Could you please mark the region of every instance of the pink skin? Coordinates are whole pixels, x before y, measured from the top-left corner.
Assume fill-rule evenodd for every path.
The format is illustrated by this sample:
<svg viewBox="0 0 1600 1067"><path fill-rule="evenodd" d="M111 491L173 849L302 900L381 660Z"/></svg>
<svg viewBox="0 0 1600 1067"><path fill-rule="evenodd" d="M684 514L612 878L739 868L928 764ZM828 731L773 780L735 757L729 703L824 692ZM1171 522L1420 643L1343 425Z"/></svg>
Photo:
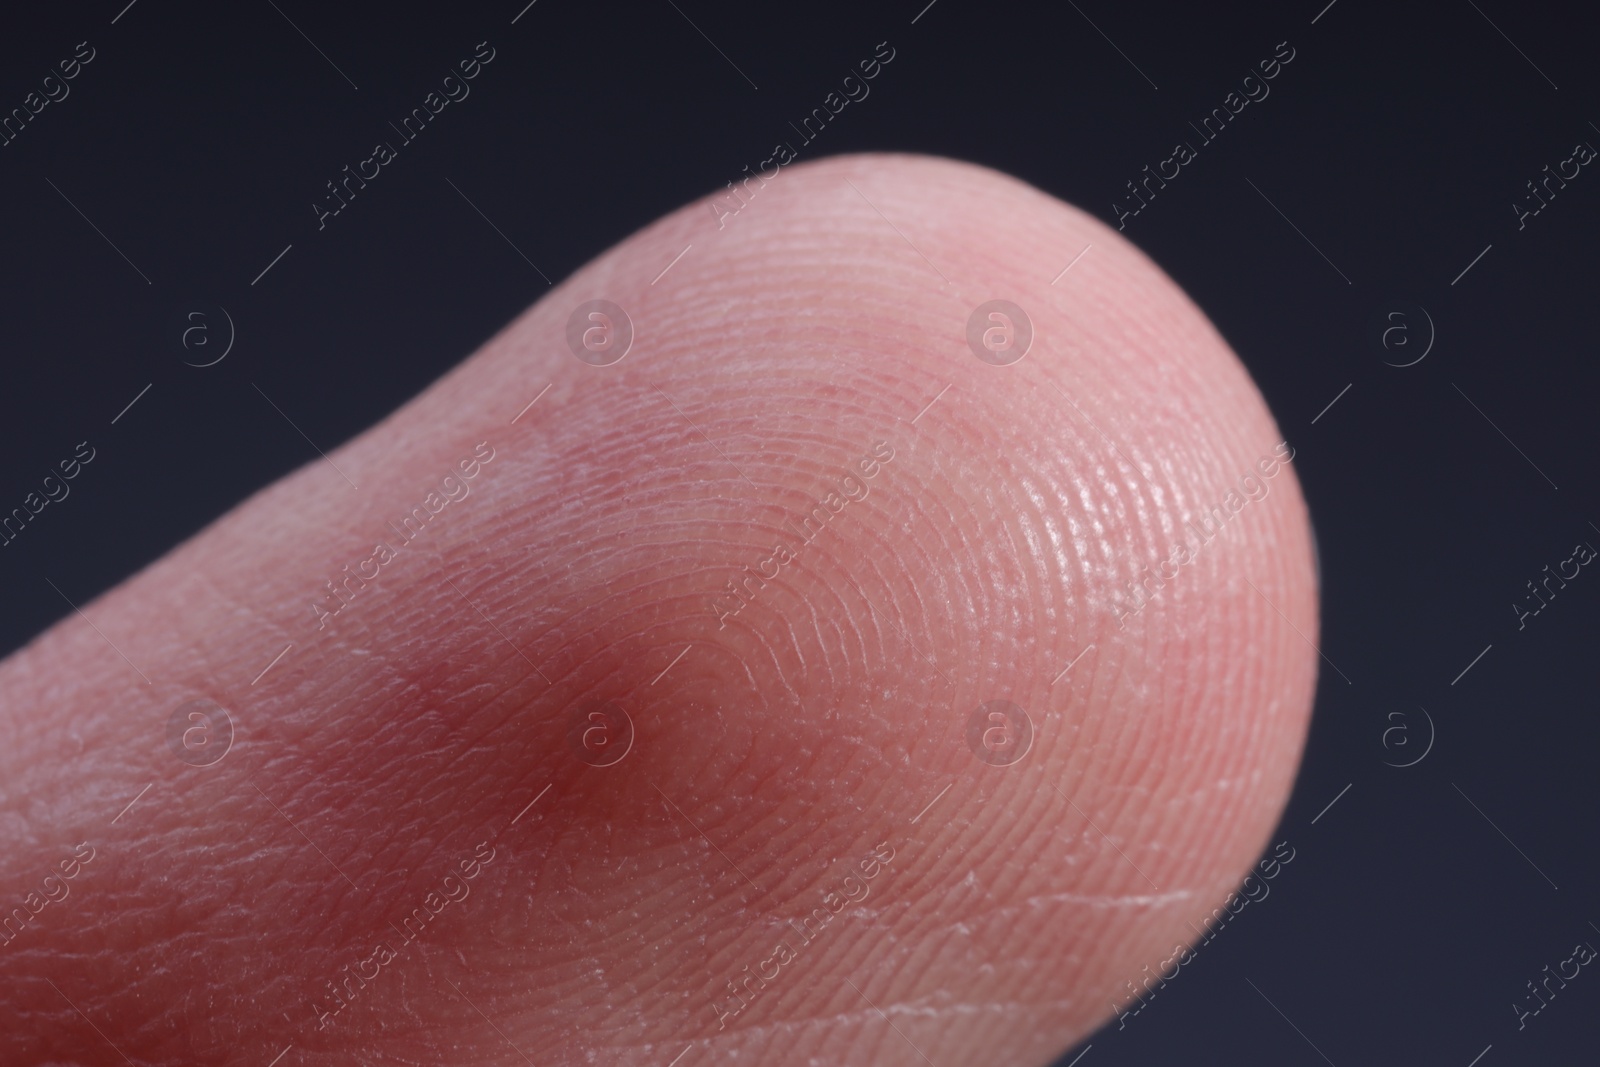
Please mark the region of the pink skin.
<svg viewBox="0 0 1600 1067"><path fill-rule="evenodd" d="M706 201L674 213L597 258L425 393L357 440L271 486L112 592L71 615L0 666L0 908L17 906L83 841L96 853L0 952L0 1063L266 1064L291 1044L282 1065L667 1063L866 1064L1044 1063L1090 1031L1211 914L1269 844L1303 745L1316 671L1316 590L1306 515L1292 465L1277 465L1260 500L1227 496L1283 440L1247 375L1206 319L1145 256L1096 220L1007 177L945 160L863 155L785 169L719 230ZM597 297L625 307L637 336L620 364L589 367L566 350L568 313ZM176 759L165 732L174 708L201 697L227 707L238 736L222 762L199 768ZM1001 368L977 360L964 340L972 308L997 297L1023 306L1036 332L1025 359ZM1026 708L1036 734L1015 766L980 763L966 745L969 716L994 698ZM568 745L569 728L602 699L626 709L637 734L620 764L590 767ZM391 560L361 564L479 443L494 454ZM878 441L894 452L836 509L824 498ZM319 628L344 567L375 577ZM1214 505L1235 511L1209 543L1183 528ZM787 528L821 500L829 521L809 544ZM721 594L745 567L773 576L739 602ZM1137 612L1125 586L1159 569L1169 576ZM341 1011L324 983L354 973ZM1186 537L1193 561L1159 566Z"/></svg>

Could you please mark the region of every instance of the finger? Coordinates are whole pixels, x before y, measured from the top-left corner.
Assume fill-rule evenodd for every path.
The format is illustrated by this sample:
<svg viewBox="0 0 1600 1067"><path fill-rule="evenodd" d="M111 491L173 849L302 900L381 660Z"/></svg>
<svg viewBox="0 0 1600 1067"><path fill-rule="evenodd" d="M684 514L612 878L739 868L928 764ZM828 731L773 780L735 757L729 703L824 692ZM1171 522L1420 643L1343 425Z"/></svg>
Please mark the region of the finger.
<svg viewBox="0 0 1600 1067"><path fill-rule="evenodd" d="M913 157L848 157L793 169L673 214L597 258L432 388L365 435L265 490L0 666L7 840L0 875L19 908L0 948L0 977L22 1025L0 1031L5 1062L269 1063L640 1063L1043 1063L1099 1024L1203 926L1268 842L1299 757L1315 675L1315 588L1304 507L1283 441L1246 373L1200 312L1142 254L1091 218L1022 184L976 167Z"/></svg>

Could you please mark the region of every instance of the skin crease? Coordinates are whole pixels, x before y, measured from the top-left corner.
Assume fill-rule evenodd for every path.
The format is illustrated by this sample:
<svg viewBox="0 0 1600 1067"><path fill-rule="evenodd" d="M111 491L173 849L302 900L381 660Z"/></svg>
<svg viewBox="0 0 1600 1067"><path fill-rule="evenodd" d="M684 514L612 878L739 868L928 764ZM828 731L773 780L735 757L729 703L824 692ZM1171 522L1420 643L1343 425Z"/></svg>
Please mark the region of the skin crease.
<svg viewBox="0 0 1600 1067"><path fill-rule="evenodd" d="M1304 742L1316 671L1316 591L1307 515L1290 463L1122 627L1118 589L1169 556L1185 522L1219 503L1282 439L1249 377L1197 308L1145 256L1095 219L1015 180L967 164L905 156L851 156L785 168L720 230L705 200L666 217L588 264L415 401L344 447L282 479L105 596L70 615L0 666L0 909L16 906L83 841L96 855L0 954L0 1063L266 1064L291 1045L281 1065L662 1063L871 1064L1045 1063L1095 1027L1220 904L1272 840ZM314 604L335 605L323 583L351 571L483 441L494 457L320 630ZM595 368L572 358L563 338L571 309L599 297L626 308L637 336L621 363ZM195 768L176 759L165 734L174 708L202 697L229 708L237 738L221 763ZM1024 307L1036 332L1027 357L1006 368L980 362L964 341L971 309L996 297ZM982 764L966 746L973 709L999 698L1028 710L1033 748L1013 767ZM603 699L632 716L633 747L614 767L587 766L567 744L570 726ZM892 454L808 544L786 530L881 441ZM493 856L410 942L396 931L484 841ZM715 597L781 542L794 556L720 627ZM322 1030L313 1004L347 965L367 979ZM738 1013L727 983L761 971L770 979ZM808 943L791 925L820 907L831 918ZM375 968L376 944L407 947Z"/></svg>

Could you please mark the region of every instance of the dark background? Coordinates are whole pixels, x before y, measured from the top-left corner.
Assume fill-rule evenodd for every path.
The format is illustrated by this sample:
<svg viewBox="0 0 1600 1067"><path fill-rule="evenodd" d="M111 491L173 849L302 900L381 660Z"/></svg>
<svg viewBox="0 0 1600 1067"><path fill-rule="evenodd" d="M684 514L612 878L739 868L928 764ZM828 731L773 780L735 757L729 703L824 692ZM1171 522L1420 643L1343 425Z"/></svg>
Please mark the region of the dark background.
<svg viewBox="0 0 1600 1067"><path fill-rule="evenodd" d="M1512 205L1581 141L1598 145L1593 28L1576 8L1486 0L1401 7L1364 0L1171 8L1088 0L1051 9L956 0L756 6L699 0L604 6L552 0L469 5L326 7L293 0L214 4L112 0L6 17L0 45L0 112L9 112L85 39L97 55L0 155L6 241L0 255L0 511L10 511L86 438L97 457L0 555L1 652L18 646L164 552L256 490L316 455L284 416L326 451L368 427L480 345L556 281L640 226L741 174L884 39L897 57L800 157L883 149L946 154L1006 170L1111 222L1126 181L1157 162L1284 40L1296 58L1125 230L1203 306L1254 374L1291 444L1321 542L1325 663L1308 754L1282 829L1297 858L1135 1017L1095 1035L1081 1067L1155 1063L1408 1064L1499 1065L1593 1061L1600 978L1582 974L1519 1032L1514 1004L1535 1007L1524 984L1599 937L1594 706L1599 581L1586 570L1519 631L1512 603L1584 540L1597 545L1593 336L1600 178L1589 166L1521 229ZM485 38L497 59L352 205L319 232L311 202ZM213 348L182 348L183 315L205 309ZM237 326L229 358L200 370L226 340L219 305Z"/></svg>

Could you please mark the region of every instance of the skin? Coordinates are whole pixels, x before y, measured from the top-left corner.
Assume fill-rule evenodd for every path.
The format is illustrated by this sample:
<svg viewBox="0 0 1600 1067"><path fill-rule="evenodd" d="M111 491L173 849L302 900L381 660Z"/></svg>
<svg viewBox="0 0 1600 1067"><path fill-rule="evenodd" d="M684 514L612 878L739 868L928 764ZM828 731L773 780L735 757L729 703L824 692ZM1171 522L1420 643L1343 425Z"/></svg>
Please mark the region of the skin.
<svg viewBox="0 0 1600 1067"><path fill-rule="evenodd" d="M595 259L417 399L360 437L268 488L0 664L0 907L12 908L86 841L95 854L0 952L0 1063L163 1064L284 1064L576 1064L701 1063L1044 1064L1100 1024L1218 908L1270 843L1303 746L1316 671L1316 582L1306 510L1290 463L1135 614L1124 592L1283 440L1246 372L1196 307L1144 255L1093 218L1016 181L973 166L913 156L853 156L786 168L719 229L706 201L683 208ZM340 610L324 583L401 540L391 528L484 441L494 456ZM575 305L598 297L626 308L637 336L621 363L594 368L569 353L563 331ZM980 362L964 341L971 309L998 296L1025 307L1036 333L1026 358L1005 368ZM995 698L1016 702L1032 718L1032 748L1010 767L980 762L966 741L973 710ZM227 708L236 737L220 763L191 767L167 742L173 710L202 697ZM580 760L568 734L602 700L626 709L636 733L625 759L604 768ZM812 542L786 531L879 441L894 452ZM781 542L794 556L734 614L716 596ZM335 1016L325 983L354 972L348 1002ZM401 936L419 906L431 916L413 941ZM742 1008L727 986L757 971ZM810 941L791 925L821 907Z"/></svg>

